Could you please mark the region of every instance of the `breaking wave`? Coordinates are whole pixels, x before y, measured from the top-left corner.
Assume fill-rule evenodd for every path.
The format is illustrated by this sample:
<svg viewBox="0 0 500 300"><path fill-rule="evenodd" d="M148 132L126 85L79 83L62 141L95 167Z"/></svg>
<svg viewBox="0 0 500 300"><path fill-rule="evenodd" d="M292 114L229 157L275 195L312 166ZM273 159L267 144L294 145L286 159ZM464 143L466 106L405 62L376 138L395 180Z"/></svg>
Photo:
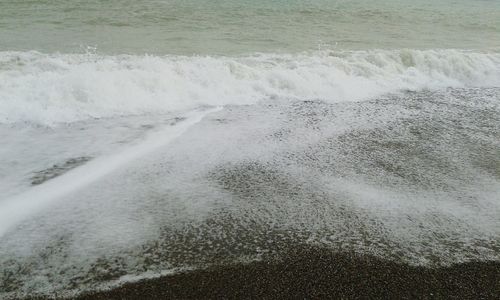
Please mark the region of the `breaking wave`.
<svg viewBox="0 0 500 300"><path fill-rule="evenodd" d="M93 54L44 54L37 52L0 52L0 123L31 123L51 126L56 124L98 118L168 112L191 109L202 106L239 105L279 99L319 99L329 102L356 101L405 90L436 89L450 87L488 87L500 85L500 52L476 52L456 50L374 50L370 51L325 51L296 54L257 54L239 57L183 56L134 56L130 55L108 56Z"/></svg>

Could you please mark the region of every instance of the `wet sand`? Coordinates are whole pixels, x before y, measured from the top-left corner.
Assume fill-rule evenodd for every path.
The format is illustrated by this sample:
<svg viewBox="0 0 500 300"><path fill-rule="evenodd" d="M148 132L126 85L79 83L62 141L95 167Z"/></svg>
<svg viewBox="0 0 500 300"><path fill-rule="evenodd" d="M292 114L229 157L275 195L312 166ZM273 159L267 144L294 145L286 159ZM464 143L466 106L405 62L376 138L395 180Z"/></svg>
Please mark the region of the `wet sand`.
<svg viewBox="0 0 500 300"><path fill-rule="evenodd" d="M500 262L471 262L448 267L428 268L405 265L373 257L353 254L337 254L326 249L310 248L303 248L289 252L282 261L266 261L214 267L203 270L198 270L132 283L107 291L82 295L79 299L217 299L225 298L238 299L250 298L295 299L327 298L348 299L372 298L383 299L392 298L405 299L500 299Z"/></svg>

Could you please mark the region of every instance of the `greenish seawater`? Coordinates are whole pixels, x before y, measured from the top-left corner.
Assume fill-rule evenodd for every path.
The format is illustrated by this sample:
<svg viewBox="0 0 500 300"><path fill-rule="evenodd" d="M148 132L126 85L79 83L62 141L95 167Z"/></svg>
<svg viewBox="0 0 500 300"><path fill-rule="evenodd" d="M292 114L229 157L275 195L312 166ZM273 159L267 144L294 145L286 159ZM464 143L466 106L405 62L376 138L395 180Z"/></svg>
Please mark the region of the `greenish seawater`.
<svg viewBox="0 0 500 300"><path fill-rule="evenodd" d="M376 48L393 49L406 48L419 49L442 48L475 49L500 48L500 0L422 0L418 1L400 0L369 1L365 0L253 0L164 0L54 1L50 0L24 1L1 0L0 5L0 50L35 50L45 52L80 52L95 48L101 53L126 54L146 53L157 54L236 54L256 52L292 52L322 49L371 49Z"/></svg>

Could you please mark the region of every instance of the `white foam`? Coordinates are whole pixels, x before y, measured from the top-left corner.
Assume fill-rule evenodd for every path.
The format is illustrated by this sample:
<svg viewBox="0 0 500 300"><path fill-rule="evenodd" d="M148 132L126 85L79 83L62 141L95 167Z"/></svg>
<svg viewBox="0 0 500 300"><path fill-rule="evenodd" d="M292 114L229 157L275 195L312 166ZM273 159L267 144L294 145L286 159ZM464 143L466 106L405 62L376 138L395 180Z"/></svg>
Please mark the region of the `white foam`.
<svg viewBox="0 0 500 300"><path fill-rule="evenodd" d="M7 287L0 297L25 295L75 293L159 274L163 270L197 267L222 260L245 261L259 258L262 252L274 249L280 242L317 244L335 249L378 255L415 264L433 264L435 259L444 264L476 260L498 260L499 212L499 180L486 167L468 160L484 155L484 161L493 165L497 162L488 149L496 150L495 131L484 135L481 142L473 138L483 124L495 125L494 113L498 110L498 89L472 89L466 92L461 90L431 93L412 93L380 103L373 102L331 106L320 103L297 102L290 105L255 105L247 107L228 107L206 118L173 142L137 159L143 148L132 148L125 153L136 153L98 160L111 166L91 162L59 177L46 182L20 198L34 215L20 215L20 205L5 216L15 215L17 225L0 238L0 281ZM172 127L160 140L146 139L152 143L164 144L182 127ZM416 144L414 132L406 130L409 121L423 136ZM69 194L49 200L48 192L61 193L60 189L70 190ZM420 100L423 107L416 114L413 105ZM178 124L187 128L194 118ZM460 127L449 124L450 120L460 120ZM467 107L467 103L476 103L479 107ZM287 233L297 235L288 241ZM38 209L38 201L45 202ZM149 152L156 147L145 147Z"/></svg>
<svg viewBox="0 0 500 300"><path fill-rule="evenodd" d="M11 123L26 122L45 125L121 115L133 115L186 110L206 105L247 104L279 98L304 99L319 99L332 102L360 100L402 90L413 90L470 86L500 86L500 54L495 52L485 53L450 50L374 50L370 51L340 52L325 51L292 55L278 54L260 54L244 57L124 56L102 56L91 54L43 54L36 52L0 52L0 123Z"/></svg>
<svg viewBox="0 0 500 300"><path fill-rule="evenodd" d="M96 159L59 177L49 181L39 186L34 187L23 193L2 201L0 201L0 237L12 227L24 219L36 213L40 210L56 201L65 195L96 181L127 163L135 160L153 151L158 148L167 144L172 140L181 135L190 127L198 122L207 114L215 111L219 109L213 109L202 111L193 111L186 115L187 119L179 123L175 126L168 127L153 134L151 134L142 142L114 155L103 156Z"/></svg>

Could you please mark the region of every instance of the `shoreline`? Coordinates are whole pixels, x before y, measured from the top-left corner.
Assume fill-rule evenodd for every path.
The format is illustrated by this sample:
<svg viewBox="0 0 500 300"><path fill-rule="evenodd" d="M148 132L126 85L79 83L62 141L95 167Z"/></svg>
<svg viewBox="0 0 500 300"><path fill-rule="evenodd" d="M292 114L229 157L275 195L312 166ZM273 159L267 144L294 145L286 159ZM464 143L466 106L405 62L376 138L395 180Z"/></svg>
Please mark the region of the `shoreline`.
<svg viewBox="0 0 500 300"><path fill-rule="evenodd" d="M76 298L82 300L93 299L170 299L271 298L275 299L290 298L304 299L317 298L341 298L345 299L362 298L416 298L425 299L429 298L492 299L500 295L500 261L475 261L444 267L432 268L406 265L370 256L349 253L339 254L325 248L303 248L288 252L281 261L262 261L243 264L210 267L206 269L189 271L125 284L112 290L85 293Z"/></svg>

